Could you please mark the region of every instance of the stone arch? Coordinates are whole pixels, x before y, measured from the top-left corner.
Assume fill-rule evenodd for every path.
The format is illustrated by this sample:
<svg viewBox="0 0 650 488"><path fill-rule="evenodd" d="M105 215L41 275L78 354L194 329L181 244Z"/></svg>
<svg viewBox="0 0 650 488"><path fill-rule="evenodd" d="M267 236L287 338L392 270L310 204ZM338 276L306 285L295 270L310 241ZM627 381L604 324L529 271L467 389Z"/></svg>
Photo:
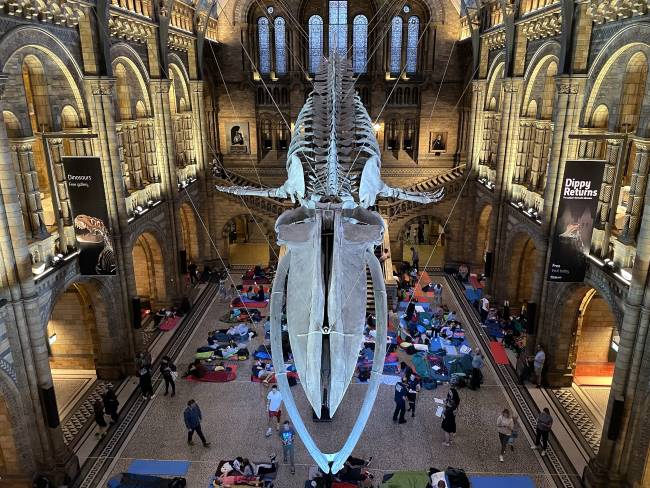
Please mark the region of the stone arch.
<svg viewBox="0 0 650 488"><path fill-rule="evenodd" d="M555 77L557 70L559 59L558 54L553 51L560 50L556 43L548 43L548 47L543 51L551 51L550 53L533 60L528 67L525 78L526 85L522 102L522 113L529 117L545 119L550 119L554 100L555 88ZM536 101L537 112L532 115L528 109L531 101Z"/></svg>
<svg viewBox="0 0 650 488"><path fill-rule="evenodd" d="M647 60L650 56L650 43L639 41L650 38L650 24L638 22L625 27L620 30L605 44L596 57L589 70L587 83L585 89L585 102L581 118L581 125L585 126L591 119L594 108L605 103L609 109L609 129L614 131L619 120L620 78L619 74L632 56L638 52L643 52ZM639 135L644 136L650 131L647 122L650 110L648 106L650 83L646 83L645 92L645 103L641 110L641 120L639 124L641 131Z"/></svg>
<svg viewBox="0 0 650 488"><path fill-rule="evenodd" d="M3 117L5 124L7 132L7 136L10 138L15 138L20 137L24 134L24 129L21 125L20 121L13 112L5 110L3 113Z"/></svg>
<svg viewBox="0 0 650 488"><path fill-rule="evenodd" d="M582 283L567 284L560 287L553 308L556 312L552 315L554 336L557 341L553 346L554 357L553 361L556 368L564 370L572 376L576 374L576 367L579 362L589 362L581 349L581 345L587 340L587 321L596 320L601 324L606 321L609 325L609 331L605 330L608 336L597 352L600 356L608 350L612 339L611 334L619 330L621 325L620 317L616 314L616 306L612 300L610 293L599 284L587 279ZM589 341L593 341L595 334L602 335L600 332L591 330ZM601 363L608 362L606 357L598 357ZM611 374L613 374L613 361L609 361ZM587 371L577 372L582 375ZM601 336L598 340L603 341Z"/></svg>
<svg viewBox="0 0 650 488"><path fill-rule="evenodd" d="M191 106L189 90L189 78L184 66L178 57L174 55L170 55L169 73L169 77L172 83L174 93L177 101L173 102L170 99L170 103L175 103L175 106L178 107L180 113L181 99L184 99L185 110L190 110ZM172 91L170 88L170 98L172 95ZM174 61L170 61L173 57Z"/></svg>
<svg viewBox="0 0 650 488"><path fill-rule="evenodd" d="M254 259L254 257L248 259L242 256L238 248L239 245L253 244L255 248L250 250L261 258L270 261L273 256L273 245L275 234L273 226L265 220L258 217L254 218L251 214L243 213L231 216L224 224L222 228L222 241L230 263L233 264L266 264L257 262L246 262Z"/></svg>
<svg viewBox="0 0 650 488"><path fill-rule="evenodd" d="M160 244L160 239L153 233L148 230L144 230L134 241L132 248L132 253L136 290L141 299L149 302L152 309L167 303L170 297L167 288L167 273L163 251L163 247Z"/></svg>
<svg viewBox="0 0 650 488"><path fill-rule="evenodd" d="M594 110L589 123L589 127L603 129L607 129L609 122L609 110L606 104L601 104Z"/></svg>
<svg viewBox="0 0 650 488"><path fill-rule="evenodd" d="M9 476L19 476L34 472L35 464L29 444L32 433L25 423L25 411L22 405L21 396L16 383L0 368L0 433L0 479Z"/></svg>
<svg viewBox="0 0 650 488"><path fill-rule="evenodd" d="M199 243L197 222L193 210L187 202L184 202L179 209L179 215L180 219L183 248L186 251L188 260L196 262L199 258Z"/></svg>
<svg viewBox="0 0 650 488"><path fill-rule="evenodd" d="M75 108L70 105L63 106L61 113L61 123L62 129L67 129L76 128L80 127L80 121L79 116Z"/></svg>
<svg viewBox="0 0 650 488"><path fill-rule="evenodd" d="M501 89L501 85L505 67L505 63L503 59L503 55L499 54L496 57L488 73L488 83L486 93L486 110L498 111L500 107ZM496 101L495 102L492 108L492 100Z"/></svg>
<svg viewBox="0 0 650 488"><path fill-rule="evenodd" d="M424 268L428 262L428 266L439 266L444 264L446 249L446 237L444 233L440 234L441 227L445 223L442 219L429 213L423 213L407 219L402 220L400 229L397 235L398 242L401 244L401 257L402 261L410 261L411 257L410 248L415 246L418 251L420 266ZM396 261L399 249L395 249L395 251L391 251Z"/></svg>
<svg viewBox="0 0 650 488"><path fill-rule="evenodd" d="M509 300L512 308L516 308L533 299L533 287L536 280L540 279L541 263L544 257L538 250L542 248L542 244L535 235L521 225L507 231L510 237L505 246L504 258L500 267L501 271L500 275L503 282L504 298Z"/></svg>
<svg viewBox="0 0 650 488"><path fill-rule="evenodd" d="M68 280L63 281L53 291L42 309L41 318L42 329L48 340L49 334L48 329L53 316L56 317L55 309L56 305L62 303L68 306L74 305L72 298L76 299L83 310L77 312L86 328L84 333L86 337L92 339L92 357L93 365L86 369L95 369L98 377L106 379L113 379L121 377L123 373L121 364L123 360L130 356L128 341L123 320L123 310L120 302L116 300L116 291L106 279L79 276L73 273ZM66 331L57 329L55 323L55 330L57 334L57 343L61 344L68 341L59 342L59 334ZM66 293L77 293L76 296L65 298ZM68 333L76 332L71 329Z"/></svg>
<svg viewBox="0 0 650 488"><path fill-rule="evenodd" d="M141 117L151 116L152 112L150 98L150 94L148 89L149 83L149 77L146 69L138 54L134 52L132 48L124 43L119 43L111 47L112 66L117 79L117 70L119 65L123 70L130 91L129 110L133 116L143 112L142 108L138 109L138 104L144 104L144 115ZM120 89L116 82L116 90Z"/></svg>
<svg viewBox="0 0 650 488"><path fill-rule="evenodd" d="M9 91L5 90L5 96L6 106L10 109L14 106L13 100L21 102L23 94L21 88L14 88L21 84L12 82L11 77L19 74L18 67L22 64L22 60L27 54L32 54L38 57L42 63L47 63L46 70L48 77L60 76L63 82L58 84L56 97L52 97L50 105L58 108L68 104L72 105L78 112L81 126L86 126L87 114L83 94L83 74L77 62L66 46L52 34L43 28L29 25L23 25L15 28L6 33L0 41L0 71L8 75L9 79L7 85ZM52 114L54 127L51 128L55 130L60 129L59 110L54 110ZM15 111L16 115L21 112ZM26 128L30 125L24 124Z"/></svg>

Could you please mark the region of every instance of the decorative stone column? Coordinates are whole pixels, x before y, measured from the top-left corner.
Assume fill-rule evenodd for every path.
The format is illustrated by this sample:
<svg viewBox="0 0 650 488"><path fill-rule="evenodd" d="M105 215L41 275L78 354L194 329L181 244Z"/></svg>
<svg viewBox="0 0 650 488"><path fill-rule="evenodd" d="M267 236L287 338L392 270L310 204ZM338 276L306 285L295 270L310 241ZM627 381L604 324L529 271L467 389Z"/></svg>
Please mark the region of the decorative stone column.
<svg viewBox="0 0 650 488"><path fill-rule="evenodd" d="M57 189L59 201L58 204L61 211L61 217L63 220L63 224L67 227L72 226L72 213L68 194L64 168L62 160L64 154L63 139L48 139L49 146L52 159L52 163L54 174L55 182Z"/></svg>
<svg viewBox="0 0 650 488"><path fill-rule="evenodd" d="M550 139L552 132L552 127L550 122L546 121L537 121L534 126L534 146L531 169L530 184L531 191L543 192L545 187L546 179L546 171L548 160Z"/></svg>
<svg viewBox="0 0 650 488"><path fill-rule="evenodd" d="M587 77L559 75L555 79L557 95L553 112L553 129L544 194L544 204L541 234L550 237L555 231L557 220L557 212L562 191L562 182L566 161L576 154L577 146L574 140L569 139L568 135L577 132L583 101L583 92ZM535 341L528 341L527 353L532 353L537 342L544 342L548 349L546 379L551 386L570 386L571 371L567 369L567 357L560 355L558 346L564 338L557 337L557 331L552 329L556 312L553 308L544 306L555 287L561 286L541 279L533 284L533 298L539 297L537 328ZM537 250L544 259L542 270L542 278L548 268L550 257L550 246L546 239Z"/></svg>
<svg viewBox="0 0 650 488"><path fill-rule="evenodd" d="M137 127L137 122L133 121L124 121L122 124L124 157L127 167L129 168L130 174L131 187L137 189L143 188L142 167L140 159L140 154L139 141Z"/></svg>
<svg viewBox="0 0 650 488"><path fill-rule="evenodd" d="M10 141L10 147L16 171L17 185L20 194L21 206L28 215L29 231L31 231L31 237L35 239L44 239L50 235L45 225L37 172L35 168L33 149L34 139L30 138Z"/></svg>
<svg viewBox="0 0 650 488"><path fill-rule="evenodd" d="M116 135L117 155L121 170L123 189L125 196L129 194L129 190L133 188L129 167L126 161L124 148L126 144L125 137L126 137L121 124L115 124Z"/></svg>
<svg viewBox="0 0 650 488"><path fill-rule="evenodd" d="M528 119L526 120L520 120L519 125L517 152L517 156L513 178L513 182L519 184L524 185L529 181L530 159L531 149L533 145L534 123Z"/></svg>
<svg viewBox="0 0 650 488"><path fill-rule="evenodd" d="M483 80L474 80L472 83L472 92L469 131L469 145L467 153L467 159L468 169L477 174L478 172L479 159L481 155L481 151L483 136L483 126L485 95L485 90L486 82Z"/></svg>
<svg viewBox="0 0 650 488"><path fill-rule="evenodd" d="M603 229L607 226L609 218L609 212L612 205L616 205L616 202L611 202L614 192L614 188L616 172L616 168L619 157L619 153L621 149L621 140L607 140L605 166L597 210L595 227L599 229ZM606 252L607 246L605 245L604 251Z"/></svg>
<svg viewBox="0 0 650 488"><path fill-rule="evenodd" d="M636 236L640 222L647 182L650 146L638 143L636 143L636 152L626 212L623 230L619 240L626 244L632 244L636 241Z"/></svg>
<svg viewBox="0 0 650 488"><path fill-rule="evenodd" d="M139 119L138 124L140 134L141 150L141 154L142 160L146 169L147 180L151 183L156 183L160 182L160 173L156 157L156 145L154 123L153 119L149 118L145 119Z"/></svg>

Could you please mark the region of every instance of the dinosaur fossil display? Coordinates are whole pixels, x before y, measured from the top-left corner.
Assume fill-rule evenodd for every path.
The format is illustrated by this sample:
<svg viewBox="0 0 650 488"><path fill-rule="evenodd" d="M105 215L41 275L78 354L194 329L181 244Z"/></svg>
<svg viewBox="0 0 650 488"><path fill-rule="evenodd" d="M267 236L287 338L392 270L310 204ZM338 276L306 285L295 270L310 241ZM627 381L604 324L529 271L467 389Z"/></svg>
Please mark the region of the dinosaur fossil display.
<svg viewBox="0 0 650 488"><path fill-rule="evenodd" d="M103 248L99 254L95 267L97 274L111 274L115 273L116 267L116 263L114 251L110 237L105 225L101 219L83 214L75 216L73 224L77 241L81 244L98 245L102 244Z"/></svg>
<svg viewBox="0 0 650 488"><path fill-rule="evenodd" d="M275 226L279 244L286 246L287 252L280 260L271 295L271 338L272 356L285 406L305 446L324 472L337 472L355 447L369 417L381 382L386 346L385 339L377 341L371 377L361 409L349 436L339 452L327 454L320 450L306 428L290 390L283 361L281 322L285 305L289 338L296 369L307 398L317 417L335 414L351 381L362 344L366 310L366 269L370 271L375 299L378 340L387 337L387 301L382 268L372 249L383 241L384 221L378 213L369 209L380 197L414 201L425 204L441 201L445 190L417 193L389 186L381 180L381 153L370 117L354 87L354 77L348 61L335 55L323 60L314 81L314 88L297 117L287 155L287 181L279 187L266 189L240 186L215 187L220 191L238 195L251 195L292 200L298 207L284 212L277 220Z"/></svg>

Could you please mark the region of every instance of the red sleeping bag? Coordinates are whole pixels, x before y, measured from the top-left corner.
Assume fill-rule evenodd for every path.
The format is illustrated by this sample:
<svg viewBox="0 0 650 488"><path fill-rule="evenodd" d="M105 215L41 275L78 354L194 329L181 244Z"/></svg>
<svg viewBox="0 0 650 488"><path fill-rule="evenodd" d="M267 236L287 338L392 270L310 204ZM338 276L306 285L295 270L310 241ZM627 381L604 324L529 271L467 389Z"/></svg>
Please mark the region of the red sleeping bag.
<svg viewBox="0 0 650 488"><path fill-rule="evenodd" d="M258 383L262 383L263 380L256 376L251 375L251 381L254 382ZM287 375L288 378L292 378L292 377L298 380L298 374L295 372L288 372ZM277 383L277 378L274 376L271 380L266 383L273 384Z"/></svg>
<svg viewBox="0 0 650 488"><path fill-rule="evenodd" d="M187 376L186 379L193 382L216 382L220 383L225 382L229 382L235 380L237 376L237 366L233 364L227 366L227 370L221 371L209 371L201 378L197 378L191 375Z"/></svg>
<svg viewBox="0 0 650 488"><path fill-rule="evenodd" d="M171 317L166 319L160 324L159 329L163 331L169 331L174 329L179 323L181 319L181 317Z"/></svg>

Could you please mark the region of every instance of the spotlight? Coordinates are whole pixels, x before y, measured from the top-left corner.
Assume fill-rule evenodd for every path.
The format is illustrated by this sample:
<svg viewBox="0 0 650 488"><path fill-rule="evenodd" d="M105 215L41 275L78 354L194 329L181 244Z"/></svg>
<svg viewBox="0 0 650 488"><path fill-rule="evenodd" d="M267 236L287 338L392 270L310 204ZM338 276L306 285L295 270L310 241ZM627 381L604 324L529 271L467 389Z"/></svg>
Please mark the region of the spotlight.
<svg viewBox="0 0 650 488"><path fill-rule="evenodd" d="M381 128L380 124L376 123L373 126L373 127L375 131L375 132L379 132L380 128Z"/></svg>

